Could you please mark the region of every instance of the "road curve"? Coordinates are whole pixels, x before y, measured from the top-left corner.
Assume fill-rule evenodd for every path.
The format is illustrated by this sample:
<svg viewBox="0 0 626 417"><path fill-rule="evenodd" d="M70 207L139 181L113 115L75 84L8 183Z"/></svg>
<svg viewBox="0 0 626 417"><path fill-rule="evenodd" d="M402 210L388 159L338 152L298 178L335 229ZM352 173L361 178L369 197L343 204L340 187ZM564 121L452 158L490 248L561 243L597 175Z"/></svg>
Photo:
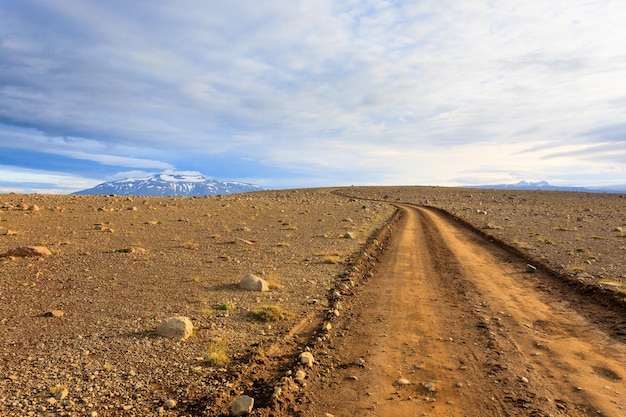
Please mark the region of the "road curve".
<svg viewBox="0 0 626 417"><path fill-rule="evenodd" d="M407 205L400 206L401 218L390 244L372 278L363 285L352 299L349 311L338 323L320 355L320 366L307 382L300 415L322 416L326 413L338 416L626 416L626 345L623 335L594 320L594 310L583 307L553 284L556 279L540 272L526 273L526 263L436 211Z"/></svg>

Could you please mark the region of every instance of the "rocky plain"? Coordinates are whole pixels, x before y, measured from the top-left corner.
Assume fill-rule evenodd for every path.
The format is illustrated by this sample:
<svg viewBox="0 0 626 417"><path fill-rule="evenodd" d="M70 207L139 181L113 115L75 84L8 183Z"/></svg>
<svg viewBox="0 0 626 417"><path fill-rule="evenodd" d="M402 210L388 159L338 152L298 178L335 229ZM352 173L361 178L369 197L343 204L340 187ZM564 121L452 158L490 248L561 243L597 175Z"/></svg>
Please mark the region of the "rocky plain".
<svg viewBox="0 0 626 417"><path fill-rule="evenodd" d="M626 276L626 200L623 195L549 192L496 191L434 187L344 187L340 188L266 191L235 195L193 198L173 197L69 196L8 194L0 196L0 296L0 416L65 416L234 415L248 413L230 408L242 394L256 399L252 415L269 415L263 408L273 401L299 401L298 371L308 367L307 345L324 333L325 316L341 313L334 295L366 280L388 227L398 202L437 207L518 251L536 264L564 277L604 289L623 299ZM186 317L192 327L176 335L161 332L172 317ZM251 275L264 281L258 288L243 289L242 279ZM50 253L19 253L23 247L45 248Z"/></svg>

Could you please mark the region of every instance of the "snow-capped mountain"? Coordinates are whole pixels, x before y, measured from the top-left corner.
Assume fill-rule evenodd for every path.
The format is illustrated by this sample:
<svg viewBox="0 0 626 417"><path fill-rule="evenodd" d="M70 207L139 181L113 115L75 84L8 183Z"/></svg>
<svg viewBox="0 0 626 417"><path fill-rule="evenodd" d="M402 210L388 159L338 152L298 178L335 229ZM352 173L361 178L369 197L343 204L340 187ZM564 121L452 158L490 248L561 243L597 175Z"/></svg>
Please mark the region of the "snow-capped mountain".
<svg viewBox="0 0 626 417"><path fill-rule="evenodd" d="M463 188L497 189L498 190L532 190L555 191L591 192L604 192L603 190L580 187L558 186L551 185L546 181L529 182L527 181L521 181L514 184L501 184L485 185L467 186Z"/></svg>
<svg viewBox="0 0 626 417"><path fill-rule="evenodd" d="M143 178L131 178L115 181L102 183L92 188L76 192L73 194L92 195L108 195L112 194L119 195L150 196L201 196L231 194L262 190L259 186L240 182L215 180L207 178L198 173L178 173L166 172Z"/></svg>

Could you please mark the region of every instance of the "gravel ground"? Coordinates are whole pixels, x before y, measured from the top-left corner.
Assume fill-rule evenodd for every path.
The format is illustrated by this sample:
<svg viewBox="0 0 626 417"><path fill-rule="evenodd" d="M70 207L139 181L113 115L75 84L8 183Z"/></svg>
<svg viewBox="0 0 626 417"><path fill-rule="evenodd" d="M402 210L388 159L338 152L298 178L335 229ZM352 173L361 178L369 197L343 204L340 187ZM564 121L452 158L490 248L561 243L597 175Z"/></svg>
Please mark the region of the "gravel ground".
<svg viewBox="0 0 626 417"><path fill-rule="evenodd" d="M6 256L0 259L0 415L15 416L33 415L42 416L193 415L189 407L200 398L218 398L231 391L250 353L283 338L290 328L308 316L328 308L327 296L336 278L365 243L368 236L388 219L395 209L382 203L352 201L320 190L265 192L209 198L146 198L26 195L2 195L0 204L0 252L25 245L46 246L53 254L47 257L22 258ZM195 334L184 342L156 336L155 327L163 320L178 314L192 318ZM287 320L260 323L249 313L260 305L278 306L287 312ZM239 279L252 272L271 282L270 292L247 292L238 288ZM46 317L46 313L55 310L62 311L62 317Z"/></svg>
<svg viewBox="0 0 626 417"><path fill-rule="evenodd" d="M287 339L300 348L310 342L297 331L330 309L328 298L338 279L363 249L369 236L384 225L395 211L392 204L350 198L357 197L388 202L409 202L441 208L566 275L621 291L626 280L625 254L626 202L623 195L545 192L497 191L432 187L350 187L333 190L287 190L202 198L160 198L156 197L0 195L0 253L25 245L46 246L52 256L28 258L0 256L0 416L99 416L200 415L219 415L240 389L256 355ZM195 328L193 336L184 341L160 338L154 330L160 322L174 315L190 316ZM262 305L278 306L287 312L286 320L265 323L253 319L250 312ZM271 282L270 292L247 292L238 288L239 279L251 272ZM64 313L60 318L45 316L54 309Z"/></svg>
<svg viewBox="0 0 626 417"><path fill-rule="evenodd" d="M626 194L587 193L546 191L523 191L468 189L437 187L353 187L339 191L346 195L379 199L390 202L399 201L428 205L442 209L464 220L484 232L518 249L532 258L541 261L557 272L580 280L626 291Z"/></svg>

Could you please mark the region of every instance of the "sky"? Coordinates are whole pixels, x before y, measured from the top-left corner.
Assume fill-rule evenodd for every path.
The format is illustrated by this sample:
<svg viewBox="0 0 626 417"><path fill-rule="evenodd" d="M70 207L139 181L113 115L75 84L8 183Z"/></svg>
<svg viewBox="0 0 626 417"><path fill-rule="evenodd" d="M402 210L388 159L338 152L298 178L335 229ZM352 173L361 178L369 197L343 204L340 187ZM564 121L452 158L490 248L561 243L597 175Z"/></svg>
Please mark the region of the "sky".
<svg viewBox="0 0 626 417"><path fill-rule="evenodd" d="M250 182L268 189L350 185L474 185L546 180L555 185L606 186L626 183L626 4L623 0L279 0L18 0L0 0L0 192L68 193L113 180L167 171L198 171L210 178Z"/></svg>

